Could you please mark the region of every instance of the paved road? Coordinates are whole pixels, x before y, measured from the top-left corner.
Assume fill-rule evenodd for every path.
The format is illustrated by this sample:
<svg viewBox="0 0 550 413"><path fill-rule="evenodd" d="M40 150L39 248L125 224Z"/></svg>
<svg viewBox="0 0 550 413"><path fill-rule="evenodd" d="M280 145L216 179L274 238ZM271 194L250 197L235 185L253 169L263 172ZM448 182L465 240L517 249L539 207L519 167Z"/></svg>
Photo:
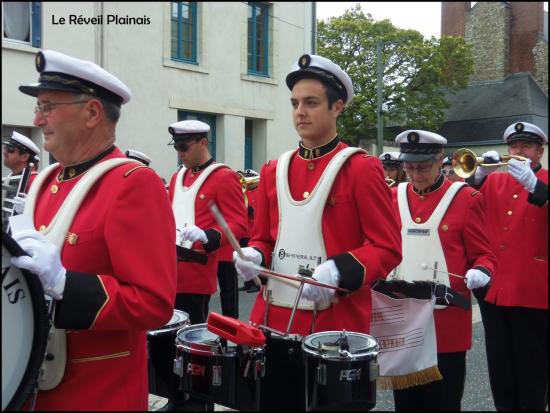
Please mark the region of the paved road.
<svg viewBox="0 0 550 413"><path fill-rule="evenodd" d="M462 403L462 411L495 411L490 390L485 353L484 334L483 326L480 319L478 307L476 303L473 308L473 337L472 348L467 354L467 370L464 397ZM373 411L394 411L393 395L391 391L377 391L377 405ZM246 321L255 298L255 294L241 292L239 297L240 299L240 319ZM157 410L165 404L166 400L150 395L150 410ZM210 301L210 311L221 313L221 309L219 299L219 294L215 294ZM230 410L220 406L216 406L216 410Z"/></svg>

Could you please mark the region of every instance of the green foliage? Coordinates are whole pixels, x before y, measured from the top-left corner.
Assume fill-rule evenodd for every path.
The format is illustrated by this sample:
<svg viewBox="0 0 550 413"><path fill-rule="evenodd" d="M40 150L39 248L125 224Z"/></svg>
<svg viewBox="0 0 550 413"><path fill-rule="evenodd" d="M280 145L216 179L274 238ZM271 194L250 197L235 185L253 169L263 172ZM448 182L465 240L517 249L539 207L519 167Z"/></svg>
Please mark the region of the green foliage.
<svg viewBox="0 0 550 413"><path fill-rule="evenodd" d="M338 130L341 137L354 144L361 138L376 140L377 76L377 42L382 42L383 81L383 101L388 107L384 120L384 125L397 125L403 129L414 128L436 130L442 125L444 118L443 110L449 106L444 98L444 90L457 91L467 86L469 77L473 72L473 60L470 49L463 38L444 36L440 39L425 39L418 31L395 28L389 20L374 21L370 14L365 15L358 4L340 16L318 22L317 53L332 60L348 73L354 84L355 97L346 108L339 121Z"/></svg>

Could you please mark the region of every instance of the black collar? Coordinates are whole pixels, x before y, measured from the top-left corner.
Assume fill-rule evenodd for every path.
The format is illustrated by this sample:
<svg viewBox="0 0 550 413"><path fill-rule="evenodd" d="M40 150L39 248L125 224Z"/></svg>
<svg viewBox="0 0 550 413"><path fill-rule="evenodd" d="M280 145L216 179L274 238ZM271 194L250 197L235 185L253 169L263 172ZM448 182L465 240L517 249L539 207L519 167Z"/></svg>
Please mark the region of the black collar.
<svg viewBox="0 0 550 413"><path fill-rule="evenodd" d="M542 165L540 162L539 165L537 167L533 168L533 172L536 174L542 167Z"/></svg>
<svg viewBox="0 0 550 413"><path fill-rule="evenodd" d="M421 195L427 194L433 192L438 189L442 186L445 180L444 176L440 174L436 180L431 186L426 189L421 191L417 189L413 186L412 188L415 193Z"/></svg>
<svg viewBox="0 0 550 413"><path fill-rule="evenodd" d="M214 158L210 158L208 161L201 165L196 167L193 167L191 170L192 172L197 173L205 169L210 165L215 162Z"/></svg>
<svg viewBox="0 0 550 413"><path fill-rule="evenodd" d="M332 151L337 146L340 141L337 135L336 137L326 144L325 145L310 149L304 147L302 141L299 142L299 156L307 160L315 159L323 156Z"/></svg>
<svg viewBox="0 0 550 413"><path fill-rule="evenodd" d="M99 162L102 158L114 151L115 146L113 145L93 158L80 164L69 166L62 169L58 176L58 180L61 182L70 179L74 178L82 174L88 170L93 166Z"/></svg>

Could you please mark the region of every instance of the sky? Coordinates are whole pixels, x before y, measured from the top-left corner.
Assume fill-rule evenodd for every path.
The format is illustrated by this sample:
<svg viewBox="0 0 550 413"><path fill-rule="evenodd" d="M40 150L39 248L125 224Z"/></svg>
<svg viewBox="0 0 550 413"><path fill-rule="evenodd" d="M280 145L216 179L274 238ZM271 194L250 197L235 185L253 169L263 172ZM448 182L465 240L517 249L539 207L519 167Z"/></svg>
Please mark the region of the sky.
<svg viewBox="0 0 550 413"><path fill-rule="evenodd" d="M330 17L340 16L348 9L359 3L364 13L370 13L376 21L385 19L389 19L393 25L403 29L413 29L418 31L428 38L432 36L440 38L441 2L359 2L354 2L316 2L318 20L324 20ZM544 10L548 11L548 2L544 2Z"/></svg>

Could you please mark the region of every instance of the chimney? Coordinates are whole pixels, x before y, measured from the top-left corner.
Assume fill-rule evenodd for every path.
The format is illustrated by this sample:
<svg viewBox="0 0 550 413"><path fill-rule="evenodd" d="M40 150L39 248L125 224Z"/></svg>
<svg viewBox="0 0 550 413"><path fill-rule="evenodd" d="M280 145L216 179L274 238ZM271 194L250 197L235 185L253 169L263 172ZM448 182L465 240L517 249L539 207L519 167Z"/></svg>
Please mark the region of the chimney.
<svg viewBox="0 0 550 413"><path fill-rule="evenodd" d="M445 35L450 36L457 36L464 37L465 33L466 14L471 9L471 2L441 2L441 36Z"/></svg>
<svg viewBox="0 0 550 413"><path fill-rule="evenodd" d="M534 73L534 57L532 51L539 39L539 33L543 33L544 29L544 17L543 2L510 2L511 6L511 30L509 64L511 74L519 72L529 72Z"/></svg>

